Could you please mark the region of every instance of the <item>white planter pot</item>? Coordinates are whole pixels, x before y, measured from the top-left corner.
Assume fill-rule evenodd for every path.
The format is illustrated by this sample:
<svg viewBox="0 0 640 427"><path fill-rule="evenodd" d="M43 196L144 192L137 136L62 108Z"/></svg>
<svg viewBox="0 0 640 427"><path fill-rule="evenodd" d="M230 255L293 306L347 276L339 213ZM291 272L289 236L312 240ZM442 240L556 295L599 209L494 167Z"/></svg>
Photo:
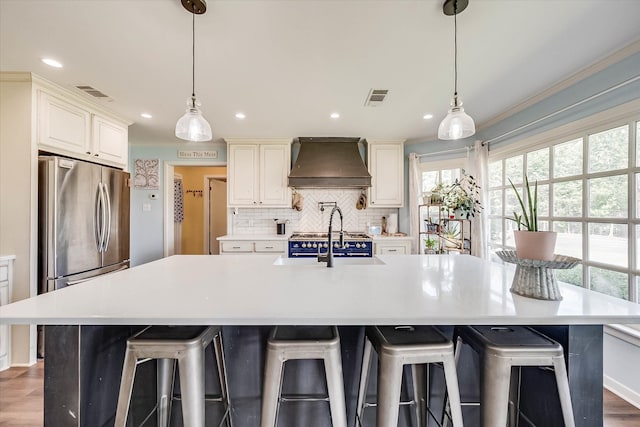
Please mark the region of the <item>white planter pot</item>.
<svg viewBox="0 0 640 427"><path fill-rule="evenodd" d="M557 232L543 231L534 232L528 231L514 230L514 234L517 258L526 259L550 261L554 259L555 244L557 236Z"/></svg>

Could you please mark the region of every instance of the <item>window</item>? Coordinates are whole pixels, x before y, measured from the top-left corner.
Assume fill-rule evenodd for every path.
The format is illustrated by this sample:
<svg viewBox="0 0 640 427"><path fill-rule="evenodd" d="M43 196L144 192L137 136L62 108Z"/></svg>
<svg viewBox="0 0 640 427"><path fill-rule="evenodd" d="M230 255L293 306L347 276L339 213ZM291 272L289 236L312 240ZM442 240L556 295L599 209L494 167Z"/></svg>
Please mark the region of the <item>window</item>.
<svg viewBox="0 0 640 427"><path fill-rule="evenodd" d="M528 143L521 150L510 148L511 152L503 155L490 153L488 198L489 232L488 242L490 251L514 247L512 231L516 223L509 219L518 208L518 202L511 186L511 182L521 191L525 173L531 182L538 181L539 214L541 228L558 232L556 253L582 258L582 264L573 269L555 271L558 280L584 287L616 297L639 302L640 264L640 123L637 116L630 120L592 129L583 129L581 135L535 144Z"/></svg>
<svg viewBox="0 0 640 427"><path fill-rule="evenodd" d="M429 192L438 184L452 184L455 180L460 178L462 173L464 160L456 159L452 160L437 162L428 162L420 163L420 167L422 172L422 192L425 193Z"/></svg>

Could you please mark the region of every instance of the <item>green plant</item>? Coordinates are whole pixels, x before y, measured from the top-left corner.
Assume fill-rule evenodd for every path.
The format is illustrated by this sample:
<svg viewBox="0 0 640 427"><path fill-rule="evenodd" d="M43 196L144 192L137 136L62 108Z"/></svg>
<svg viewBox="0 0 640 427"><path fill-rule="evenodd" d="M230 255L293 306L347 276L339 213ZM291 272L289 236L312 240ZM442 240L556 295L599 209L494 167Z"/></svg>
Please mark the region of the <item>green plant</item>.
<svg viewBox="0 0 640 427"><path fill-rule="evenodd" d="M480 213L483 208L480 202L480 189L474 177L466 174L463 169L461 179L456 179L454 183L446 187L442 191L443 196L442 203L442 211L459 211L464 218L468 219Z"/></svg>
<svg viewBox="0 0 640 427"><path fill-rule="evenodd" d="M519 203L523 213L520 215L514 211L513 214L513 218L507 218L517 223L518 230L522 230L523 225L527 231L537 232L538 231L538 183L536 179L532 198L531 187L527 176L525 174L525 183L522 197L510 178L509 180L510 184L516 194ZM526 195L527 203L525 207L524 198Z"/></svg>
<svg viewBox="0 0 640 427"><path fill-rule="evenodd" d="M432 240L429 236L427 239L424 239L424 242L426 249L432 250L436 247L437 243L437 240L433 239Z"/></svg>
<svg viewBox="0 0 640 427"><path fill-rule="evenodd" d="M447 240L454 241L459 239L460 235L460 229L459 224L450 222L443 233L443 235Z"/></svg>

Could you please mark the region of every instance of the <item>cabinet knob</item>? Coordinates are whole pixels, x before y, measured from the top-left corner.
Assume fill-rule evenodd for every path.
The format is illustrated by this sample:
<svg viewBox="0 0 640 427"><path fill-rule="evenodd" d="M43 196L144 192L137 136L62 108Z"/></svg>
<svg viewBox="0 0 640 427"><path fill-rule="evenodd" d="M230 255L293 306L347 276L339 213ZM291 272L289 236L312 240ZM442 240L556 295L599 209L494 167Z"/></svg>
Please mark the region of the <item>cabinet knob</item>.
<svg viewBox="0 0 640 427"><path fill-rule="evenodd" d="M100 155L96 153L96 154L93 155L96 157L98 157Z"/></svg>
<svg viewBox="0 0 640 427"><path fill-rule="evenodd" d="M92 153L88 151L87 150L86 154L89 155Z"/></svg>

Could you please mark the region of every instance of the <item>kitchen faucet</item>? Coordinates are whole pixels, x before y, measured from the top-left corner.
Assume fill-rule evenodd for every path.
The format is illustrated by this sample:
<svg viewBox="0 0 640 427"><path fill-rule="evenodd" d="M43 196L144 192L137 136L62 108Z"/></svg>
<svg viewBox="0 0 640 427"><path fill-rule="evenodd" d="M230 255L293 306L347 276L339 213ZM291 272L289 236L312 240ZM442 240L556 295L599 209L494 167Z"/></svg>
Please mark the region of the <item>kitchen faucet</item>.
<svg viewBox="0 0 640 427"><path fill-rule="evenodd" d="M331 212L329 217L328 236L328 249L326 255L321 255L319 247L318 250L318 262L326 262L329 268L333 267L333 254L332 231L332 224L334 213L337 211L339 214L340 222L339 243L339 247L342 248L344 247L343 217L341 209L335 204Z"/></svg>

